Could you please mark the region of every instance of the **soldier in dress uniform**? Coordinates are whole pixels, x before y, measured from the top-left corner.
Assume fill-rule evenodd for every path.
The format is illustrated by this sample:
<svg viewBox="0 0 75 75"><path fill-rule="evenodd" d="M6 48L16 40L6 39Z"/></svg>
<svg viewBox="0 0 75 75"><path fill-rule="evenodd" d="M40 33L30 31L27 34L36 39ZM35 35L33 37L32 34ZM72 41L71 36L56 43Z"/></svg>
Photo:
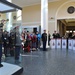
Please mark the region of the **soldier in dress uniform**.
<svg viewBox="0 0 75 75"><path fill-rule="evenodd" d="M10 56L14 56L14 52L15 44L15 34L12 30L12 32L10 32L9 42L10 50Z"/></svg>
<svg viewBox="0 0 75 75"><path fill-rule="evenodd" d="M0 27L0 67L4 67L3 66L1 63L2 54L2 50L3 38L2 36L3 32L3 24L1 22Z"/></svg>
<svg viewBox="0 0 75 75"><path fill-rule="evenodd" d="M15 63L19 63L19 58L20 54L21 44L20 34L17 28L15 28Z"/></svg>
<svg viewBox="0 0 75 75"><path fill-rule="evenodd" d="M2 49L3 39L3 27L5 22L10 21L8 19L6 20L1 20L0 27L0 68L4 66L1 64L2 53Z"/></svg>
<svg viewBox="0 0 75 75"><path fill-rule="evenodd" d="M9 41L9 37L7 31L4 31L3 36L3 41L4 51L5 57L7 57L8 47Z"/></svg>

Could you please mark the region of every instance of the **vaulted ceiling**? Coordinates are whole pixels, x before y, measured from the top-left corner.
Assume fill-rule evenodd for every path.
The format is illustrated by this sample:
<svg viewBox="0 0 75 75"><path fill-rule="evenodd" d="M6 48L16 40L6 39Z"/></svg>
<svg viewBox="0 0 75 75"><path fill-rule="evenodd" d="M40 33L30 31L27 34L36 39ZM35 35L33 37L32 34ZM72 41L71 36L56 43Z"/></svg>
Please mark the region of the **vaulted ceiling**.
<svg viewBox="0 0 75 75"><path fill-rule="evenodd" d="M23 7L33 5L40 4L41 2L41 0L12 0L12 4L13 3L21 7ZM48 0L50 2L59 1L61 0Z"/></svg>

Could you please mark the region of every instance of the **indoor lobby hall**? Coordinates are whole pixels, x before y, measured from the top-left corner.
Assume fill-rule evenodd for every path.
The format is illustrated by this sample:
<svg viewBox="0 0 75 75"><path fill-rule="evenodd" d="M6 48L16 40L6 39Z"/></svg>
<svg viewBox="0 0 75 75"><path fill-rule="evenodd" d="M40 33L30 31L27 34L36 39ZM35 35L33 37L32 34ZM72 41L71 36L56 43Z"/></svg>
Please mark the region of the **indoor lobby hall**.
<svg viewBox="0 0 75 75"><path fill-rule="evenodd" d="M20 75L75 75L75 51L73 50L58 49L49 49L46 51L41 51L43 50L28 52L30 53L25 53L21 54L20 60L22 62L17 64L18 65L23 66L23 70L24 69L22 74ZM10 63L15 64L14 62L14 58L12 57L7 57L5 61L6 62Z"/></svg>
<svg viewBox="0 0 75 75"><path fill-rule="evenodd" d="M0 75L75 75L75 0L0 0ZM44 31L47 33L45 38L46 40L42 40L41 35L44 33ZM38 38L37 38L34 41L33 38L34 35L35 33ZM44 51L45 46L46 45L47 50L48 51ZM55 34L56 36L56 38L52 35ZM38 37L37 34L41 34L40 35L39 37ZM40 38L40 40L37 39L39 38L40 37ZM36 45L37 45L39 46L36 47ZM42 42L40 41L43 41L43 44ZM46 42L47 41L47 46L46 43ZM50 46L50 47L48 46L49 44ZM50 39L49 37L50 35ZM47 35L48 34L48 37ZM45 41L45 44L44 42ZM34 46L35 44L35 47Z"/></svg>

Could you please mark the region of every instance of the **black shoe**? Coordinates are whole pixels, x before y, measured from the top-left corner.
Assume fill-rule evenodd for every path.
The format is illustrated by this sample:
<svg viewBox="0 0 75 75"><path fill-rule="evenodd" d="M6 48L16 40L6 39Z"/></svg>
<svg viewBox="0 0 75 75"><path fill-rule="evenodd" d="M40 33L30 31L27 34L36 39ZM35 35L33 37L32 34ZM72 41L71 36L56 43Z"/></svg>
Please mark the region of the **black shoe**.
<svg viewBox="0 0 75 75"><path fill-rule="evenodd" d="M3 67L2 63L1 65L0 63L0 67Z"/></svg>

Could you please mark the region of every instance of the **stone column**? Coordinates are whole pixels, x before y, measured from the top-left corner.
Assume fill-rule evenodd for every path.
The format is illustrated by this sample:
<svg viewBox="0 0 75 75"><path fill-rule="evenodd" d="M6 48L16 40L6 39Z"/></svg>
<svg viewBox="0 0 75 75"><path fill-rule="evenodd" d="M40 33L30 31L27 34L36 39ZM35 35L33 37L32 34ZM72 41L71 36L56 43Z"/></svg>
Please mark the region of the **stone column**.
<svg viewBox="0 0 75 75"><path fill-rule="evenodd" d="M48 0L41 0L41 35L44 31L42 30L46 30L46 31L48 35ZM47 49L48 47L48 40L47 42Z"/></svg>

